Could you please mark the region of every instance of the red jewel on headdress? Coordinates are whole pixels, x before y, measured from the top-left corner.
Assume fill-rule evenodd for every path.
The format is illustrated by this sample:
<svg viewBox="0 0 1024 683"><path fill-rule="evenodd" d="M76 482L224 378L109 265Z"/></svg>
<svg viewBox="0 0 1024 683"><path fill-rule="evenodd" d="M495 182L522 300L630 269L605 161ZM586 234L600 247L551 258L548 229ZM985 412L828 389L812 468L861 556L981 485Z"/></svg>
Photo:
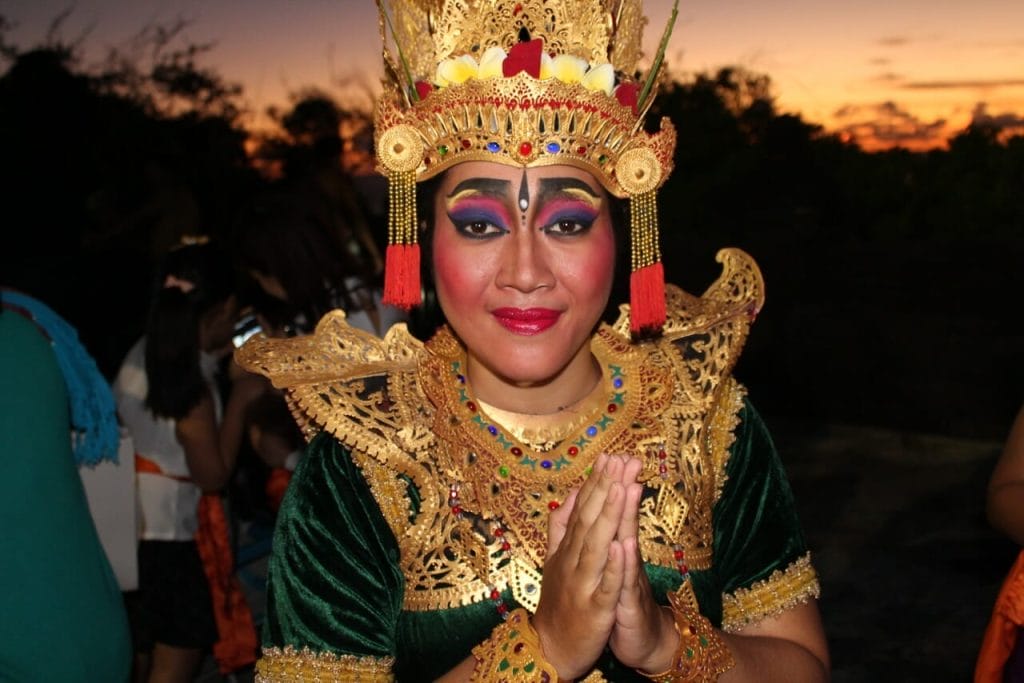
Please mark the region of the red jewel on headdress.
<svg viewBox="0 0 1024 683"><path fill-rule="evenodd" d="M433 85L430 83L422 81L418 81L414 84L418 95L421 100L426 98L429 93L433 90Z"/></svg>
<svg viewBox="0 0 1024 683"><path fill-rule="evenodd" d="M623 106L631 108L635 115L637 112L637 103L639 87L637 83L629 82L625 82L618 85L615 90L614 94L618 102Z"/></svg>
<svg viewBox="0 0 1024 683"><path fill-rule="evenodd" d="M543 39L538 38L532 40L520 42L512 46L502 64L503 76L508 77L513 76L524 70L535 79L539 78L540 74L541 57L543 50Z"/></svg>
<svg viewBox="0 0 1024 683"><path fill-rule="evenodd" d="M519 148L519 152L521 156L529 156L532 151L532 144L528 142L522 142Z"/></svg>

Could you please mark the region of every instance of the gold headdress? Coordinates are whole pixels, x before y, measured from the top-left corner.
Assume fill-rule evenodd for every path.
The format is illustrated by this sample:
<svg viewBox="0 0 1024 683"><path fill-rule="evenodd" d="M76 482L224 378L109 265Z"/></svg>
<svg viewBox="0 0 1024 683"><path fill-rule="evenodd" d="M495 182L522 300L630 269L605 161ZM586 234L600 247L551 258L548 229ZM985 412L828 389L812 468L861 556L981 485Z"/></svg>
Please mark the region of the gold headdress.
<svg viewBox="0 0 1024 683"><path fill-rule="evenodd" d="M656 192L672 170L675 130L666 118L655 135L643 131L643 119L653 99L662 66L661 60L676 13L675 7L648 76L637 79L644 19L639 0L377 0L388 80L375 114L376 149L380 169L389 179L389 242L385 280L385 302L409 309L420 301L415 184L465 160L486 160L522 167L568 164L591 172L612 195L631 200L632 273L631 278L632 329L636 333L660 330L665 318L664 282L657 236Z"/></svg>

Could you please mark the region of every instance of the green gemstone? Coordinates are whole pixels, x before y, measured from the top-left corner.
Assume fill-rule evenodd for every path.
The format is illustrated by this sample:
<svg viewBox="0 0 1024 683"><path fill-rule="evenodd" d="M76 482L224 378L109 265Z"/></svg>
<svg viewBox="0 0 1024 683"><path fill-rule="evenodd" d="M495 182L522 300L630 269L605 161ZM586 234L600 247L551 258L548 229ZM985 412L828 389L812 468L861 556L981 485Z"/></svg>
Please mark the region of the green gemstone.
<svg viewBox="0 0 1024 683"><path fill-rule="evenodd" d="M709 643L708 642L706 638L702 636L700 636L699 641L702 647L707 647Z"/></svg>
<svg viewBox="0 0 1024 683"><path fill-rule="evenodd" d="M608 161L608 156L603 154L601 155L600 155L598 159L599 163L603 165L604 164Z"/></svg>
<svg viewBox="0 0 1024 683"><path fill-rule="evenodd" d="M438 153L443 157L444 156L448 153L449 149L446 145L439 145L437 148Z"/></svg>
<svg viewBox="0 0 1024 683"><path fill-rule="evenodd" d="M503 465L504 466L499 467L499 472L500 476L505 477L509 476L509 469L508 467Z"/></svg>
<svg viewBox="0 0 1024 683"><path fill-rule="evenodd" d="M592 472L592 466L588 466L585 470L585 473L588 477Z"/></svg>
<svg viewBox="0 0 1024 683"><path fill-rule="evenodd" d="M533 671L535 667L535 662L531 661L523 667L524 672L529 673Z"/></svg>
<svg viewBox="0 0 1024 683"><path fill-rule="evenodd" d="M685 652L686 656L688 659L692 659L694 655L694 652L692 648L687 648Z"/></svg>
<svg viewBox="0 0 1024 683"><path fill-rule="evenodd" d="M498 666L499 671L503 671L509 668L510 664L508 660L506 659L502 659Z"/></svg>

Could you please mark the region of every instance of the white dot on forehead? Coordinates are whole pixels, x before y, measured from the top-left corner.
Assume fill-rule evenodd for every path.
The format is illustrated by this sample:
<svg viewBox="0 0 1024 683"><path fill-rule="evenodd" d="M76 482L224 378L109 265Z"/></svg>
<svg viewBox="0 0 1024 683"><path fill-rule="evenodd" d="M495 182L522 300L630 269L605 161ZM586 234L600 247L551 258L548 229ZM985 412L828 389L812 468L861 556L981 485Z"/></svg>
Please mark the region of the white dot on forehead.
<svg viewBox="0 0 1024 683"><path fill-rule="evenodd" d="M526 211L528 209L529 203L528 199L521 197L519 200L519 207L522 211Z"/></svg>

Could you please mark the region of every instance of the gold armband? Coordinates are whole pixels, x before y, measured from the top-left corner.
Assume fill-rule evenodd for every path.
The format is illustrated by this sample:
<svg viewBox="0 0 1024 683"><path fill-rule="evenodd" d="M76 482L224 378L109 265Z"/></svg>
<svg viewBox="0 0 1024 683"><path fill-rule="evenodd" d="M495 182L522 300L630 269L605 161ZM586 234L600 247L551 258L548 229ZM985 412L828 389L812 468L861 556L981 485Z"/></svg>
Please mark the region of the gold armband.
<svg viewBox="0 0 1024 683"><path fill-rule="evenodd" d="M718 680L719 676L734 666L735 662L723 639L715 630L707 618L700 614L695 605L688 605L675 593L668 594L675 622L675 627L679 635L679 644L673 658L669 669L661 673L653 674L637 671L642 675L659 683L709 683Z"/></svg>
<svg viewBox="0 0 1024 683"><path fill-rule="evenodd" d="M559 680L556 670L544 657L538 635L530 623L526 610L519 608L509 613L506 620L494 629L490 637L471 651L478 661L469 680L474 683L554 683Z"/></svg>

